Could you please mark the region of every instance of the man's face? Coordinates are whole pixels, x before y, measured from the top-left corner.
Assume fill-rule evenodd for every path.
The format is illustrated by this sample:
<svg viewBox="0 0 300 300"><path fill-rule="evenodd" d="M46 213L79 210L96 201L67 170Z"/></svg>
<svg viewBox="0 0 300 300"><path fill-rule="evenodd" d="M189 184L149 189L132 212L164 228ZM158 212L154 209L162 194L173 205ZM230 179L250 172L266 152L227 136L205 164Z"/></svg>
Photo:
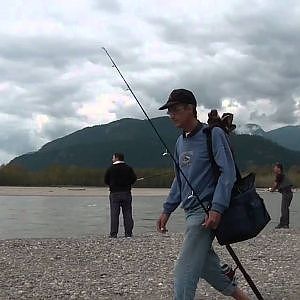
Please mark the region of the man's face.
<svg viewBox="0 0 300 300"><path fill-rule="evenodd" d="M114 154L112 157L112 161L113 163L118 160L117 159Z"/></svg>
<svg viewBox="0 0 300 300"><path fill-rule="evenodd" d="M190 105L176 104L169 107L167 113L174 124L177 128L184 128L188 121L189 123L192 117L193 119L193 111Z"/></svg>
<svg viewBox="0 0 300 300"><path fill-rule="evenodd" d="M281 174L281 170L278 166L274 166L273 171L275 174Z"/></svg>

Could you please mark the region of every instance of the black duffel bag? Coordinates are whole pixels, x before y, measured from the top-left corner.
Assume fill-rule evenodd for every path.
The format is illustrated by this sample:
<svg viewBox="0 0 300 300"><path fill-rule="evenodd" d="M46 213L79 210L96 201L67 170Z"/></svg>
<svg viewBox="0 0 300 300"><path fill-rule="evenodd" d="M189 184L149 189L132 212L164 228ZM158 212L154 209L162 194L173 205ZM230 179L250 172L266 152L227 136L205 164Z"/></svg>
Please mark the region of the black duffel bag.
<svg viewBox="0 0 300 300"><path fill-rule="evenodd" d="M220 245L224 245L244 241L258 235L271 219L266 208L263 200L256 191L255 186L255 174L251 173L244 178L240 178L234 186L232 193L229 207L224 211L219 225L215 232L216 233L216 237Z"/></svg>

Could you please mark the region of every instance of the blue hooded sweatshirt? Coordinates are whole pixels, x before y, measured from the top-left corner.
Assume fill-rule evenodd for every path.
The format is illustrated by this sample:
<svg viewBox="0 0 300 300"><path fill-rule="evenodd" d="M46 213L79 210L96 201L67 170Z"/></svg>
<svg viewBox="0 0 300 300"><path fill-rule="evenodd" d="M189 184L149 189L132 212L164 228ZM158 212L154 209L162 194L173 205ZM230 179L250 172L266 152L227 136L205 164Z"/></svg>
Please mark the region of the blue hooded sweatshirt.
<svg viewBox="0 0 300 300"><path fill-rule="evenodd" d="M229 205L231 195L231 191L236 180L235 164L233 158L226 133L219 127L212 128L212 146L214 158L220 170L220 175L216 185L212 164L209 158L206 133L203 131L208 125L199 122L196 128L189 134L184 133L178 137L175 148L174 157L186 177L201 201L209 201L211 204L211 210L216 211L222 214ZM173 181L169 195L163 206L163 213L171 214L180 204L183 209L189 209L199 205L198 201L192 193L191 189L182 175L175 166L175 177Z"/></svg>

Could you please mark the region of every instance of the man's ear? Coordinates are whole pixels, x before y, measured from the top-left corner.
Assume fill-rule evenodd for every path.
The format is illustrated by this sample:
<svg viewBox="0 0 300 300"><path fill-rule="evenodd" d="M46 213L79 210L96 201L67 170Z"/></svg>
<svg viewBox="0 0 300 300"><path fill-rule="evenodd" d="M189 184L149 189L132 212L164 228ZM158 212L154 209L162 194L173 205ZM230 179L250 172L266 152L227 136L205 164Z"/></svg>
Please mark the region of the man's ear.
<svg viewBox="0 0 300 300"><path fill-rule="evenodd" d="M186 109L187 110L189 110L192 114L193 112L193 105L191 104L187 104Z"/></svg>

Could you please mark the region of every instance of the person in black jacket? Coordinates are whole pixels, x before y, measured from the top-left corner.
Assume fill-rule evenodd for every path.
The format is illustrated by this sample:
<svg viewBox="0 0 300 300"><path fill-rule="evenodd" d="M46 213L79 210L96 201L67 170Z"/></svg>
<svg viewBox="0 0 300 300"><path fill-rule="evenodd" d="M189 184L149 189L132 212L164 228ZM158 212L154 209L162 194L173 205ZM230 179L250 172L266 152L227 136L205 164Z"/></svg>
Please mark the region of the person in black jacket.
<svg viewBox="0 0 300 300"><path fill-rule="evenodd" d="M289 228L289 207L291 203L293 196L292 187L292 183L283 171L283 166L281 163L277 162L274 167L273 171L275 176L275 180L273 184L273 187L269 188L269 191L272 192L277 191L282 194L281 211L281 215L279 223L275 228L277 229L284 228L286 229Z"/></svg>
<svg viewBox="0 0 300 300"><path fill-rule="evenodd" d="M131 188L137 179L136 175L131 167L127 165L124 161L124 153L114 153L112 157L112 164L106 171L104 180L106 185L108 185L110 190L110 213L111 217L110 238L116 238L118 234L120 209L121 207L124 221L125 237L132 237L132 232L134 224L132 213L132 201Z"/></svg>

